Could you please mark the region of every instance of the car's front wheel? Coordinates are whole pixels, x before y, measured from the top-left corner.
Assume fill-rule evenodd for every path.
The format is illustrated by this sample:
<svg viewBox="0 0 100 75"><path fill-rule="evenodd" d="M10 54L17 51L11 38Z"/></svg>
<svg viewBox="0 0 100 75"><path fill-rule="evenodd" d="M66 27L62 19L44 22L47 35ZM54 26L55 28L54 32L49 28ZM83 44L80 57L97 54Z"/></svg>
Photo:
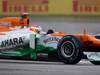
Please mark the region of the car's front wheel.
<svg viewBox="0 0 100 75"><path fill-rule="evenodd" d="M82 47L82 43L76 36L68 35L66 36L65 36L59 41L58 46L57 52L60 59L60 60L66 64L77 64L82 58L83 54Z"/></svg>

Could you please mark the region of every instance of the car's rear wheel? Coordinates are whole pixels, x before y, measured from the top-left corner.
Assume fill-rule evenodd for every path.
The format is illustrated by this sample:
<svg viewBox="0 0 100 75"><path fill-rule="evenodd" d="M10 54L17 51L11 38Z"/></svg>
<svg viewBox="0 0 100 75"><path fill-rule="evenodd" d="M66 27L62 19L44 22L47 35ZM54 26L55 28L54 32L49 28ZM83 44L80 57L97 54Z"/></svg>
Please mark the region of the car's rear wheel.
<svg viewBox="0 0 100 75"><path fill-rule="evenodd" d="M66 64L77 64L82 58L83 54L82 47L82 43L76 36L68 35L66 36L65 36L60 40L58 44L58 48L57 52L60 59L60 60Z"/></svg>

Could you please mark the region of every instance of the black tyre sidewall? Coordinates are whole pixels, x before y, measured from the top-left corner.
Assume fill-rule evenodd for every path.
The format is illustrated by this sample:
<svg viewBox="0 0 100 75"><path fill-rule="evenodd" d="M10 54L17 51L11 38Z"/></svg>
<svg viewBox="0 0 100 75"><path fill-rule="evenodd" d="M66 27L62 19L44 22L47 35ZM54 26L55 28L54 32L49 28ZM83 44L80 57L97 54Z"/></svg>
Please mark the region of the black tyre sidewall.
<svg viewBox="0 0 100 75"><path fill-rule="evenodd" d="M80 40L76 37L71 35L66 35L68 36L64 36L59 42L58 45L57 49L58 47L58 51L57 52L59 57L61 61L67 64L75 64L79 62L82 58L83 53L82 48L82 44ZM68 42L72 43L75 49L74 50L72 56L67 56L69 57L64 56L64 53L63 55L61 49L62 45L66 42Z"/></svg>

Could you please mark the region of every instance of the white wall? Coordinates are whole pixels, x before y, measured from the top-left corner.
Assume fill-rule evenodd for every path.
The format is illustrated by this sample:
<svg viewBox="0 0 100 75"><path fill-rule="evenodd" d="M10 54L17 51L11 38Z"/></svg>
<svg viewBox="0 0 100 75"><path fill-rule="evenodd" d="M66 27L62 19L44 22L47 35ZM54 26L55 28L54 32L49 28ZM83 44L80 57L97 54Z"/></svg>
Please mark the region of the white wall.
<svg viewBox="0 0 100 75"><path fill-rule="evenodd" d="M56 17L58 16L54 17L38 17L34 16L36 17L31 17L31 23L34 24L40 25L46 32L47 30L52 28L53 29L56 31L61 31L69 33L80 33L81 32L82 33L85 27L87 31L93 34L99 34L100 32L100 17L63 17L65 16L61 17Z"/></svg>

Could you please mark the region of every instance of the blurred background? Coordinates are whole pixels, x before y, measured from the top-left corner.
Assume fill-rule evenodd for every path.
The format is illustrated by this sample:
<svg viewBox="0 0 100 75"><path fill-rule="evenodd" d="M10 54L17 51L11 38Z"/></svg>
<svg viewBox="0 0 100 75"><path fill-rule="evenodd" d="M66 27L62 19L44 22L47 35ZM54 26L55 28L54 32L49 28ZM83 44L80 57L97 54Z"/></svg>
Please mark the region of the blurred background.
<svg viewBox="0 0 100 75"><path fill-rule="evenodd" d="M30 14L30 20L31 18L30 24L33 25L35 24L41 26L46 32L49 29L54 29L56 31L61 31L72 34L77 33L82 33L84 29L85 28L89 33L94 34L99 34L100 32L100 0L0 0L0 13L1 17L10 16L19 16L21 13L26 12Z"/></svg>

